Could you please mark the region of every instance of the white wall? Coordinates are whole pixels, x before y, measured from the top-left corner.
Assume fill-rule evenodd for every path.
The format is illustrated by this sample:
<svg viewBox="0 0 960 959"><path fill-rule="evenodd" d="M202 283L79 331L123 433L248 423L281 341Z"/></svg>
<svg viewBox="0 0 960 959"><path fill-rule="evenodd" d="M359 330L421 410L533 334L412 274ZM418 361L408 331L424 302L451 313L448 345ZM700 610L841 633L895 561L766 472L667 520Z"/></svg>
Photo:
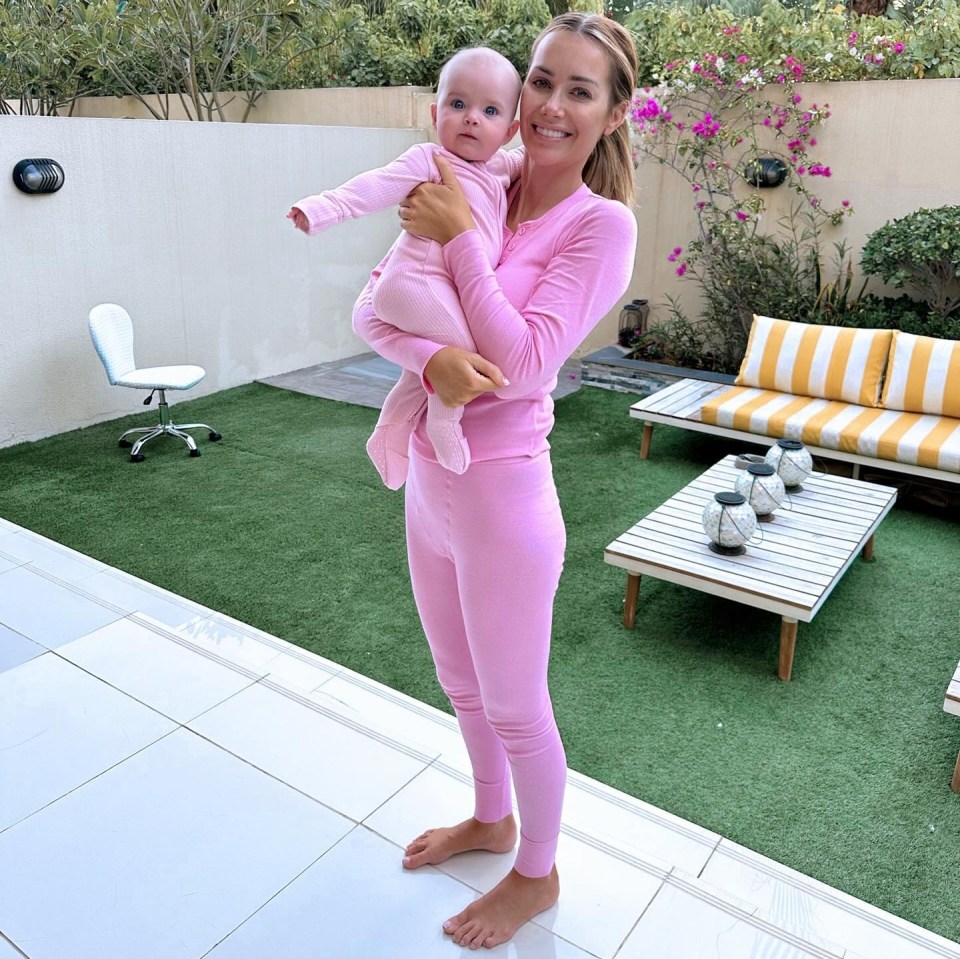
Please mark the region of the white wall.
<svg viewBox="0 0 960 959"><path fill-rule="evenodd" d="M390 91L288 91L263 98L254 124L166 122L126 119L0 117L0 219L4 241L0 264L0 321L4 348L0 356L0 448L138 410L137 393L108 386L86 333L86 312L97 302L113 300L129 308L139 329L138 352L141 363L195 362L206 367L209 375L191 397L365 350L350 330L350 308L370 269L397 234L394 210L309 239L295 232L283 216L291 202L386 161L428 135L430 93L410 86ZM960 102L960 79L819 84L800 88L805 99L830 102L833 115L817 137L834 177L818 184L830 207L849 197L857 211L828 241L845 238L853 252L881 224L919 208L960 203L960 124L949 122ZM689 186L665 166L645 162L638 171L639 242L633 279L620 303L643 296L665 316L666 294L679 295L689 314L697 314L696 284L677 280L666 253L694 238L695 224ZM22 157L49 155L64 163L67 185L52 197L27 197L15 191L8 173ZM615 341L618 304L581 345L579 355ZM795 195L789 190L772 190L770 216ZM84 112L117 108L118 100L84 101ZM393 111L406 129L371 129ZM344 127L305 125L350 122ZM305 124L287 125L297 115Z"/></svg>
<svg viewBox="0 0 960 959"><path fill-rule="evenodd" d="M140 392L109 386L87 331L87 311L98 302L117 302L129 310L135 324L137 361L141 366L191 362L206 368L206 379L184 397L194 397L366 350L351 330L351 306L371 270L398 233L393 209L308 239L284 218L293 201L334 185L367 168L384 163L426 135L418 130L174 122L72 118L0 117L0 219L4 240L0 263L0 448L142 410ZM28 196L15 189L10 175L16 161L28 157L53 157L65 168L65 185L56 195Z"/></svg>

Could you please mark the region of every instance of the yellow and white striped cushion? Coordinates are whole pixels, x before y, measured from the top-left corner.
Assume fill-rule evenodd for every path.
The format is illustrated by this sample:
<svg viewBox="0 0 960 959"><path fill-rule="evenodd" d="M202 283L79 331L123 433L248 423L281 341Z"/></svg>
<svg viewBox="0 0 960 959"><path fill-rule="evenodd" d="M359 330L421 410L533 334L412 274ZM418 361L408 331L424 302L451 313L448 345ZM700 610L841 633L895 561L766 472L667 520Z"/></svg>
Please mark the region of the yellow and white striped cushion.
<svg viewBox="0 0 960 959"><path fill-rule="evenodd" d="M809 446L837 450L960 473L960 419L936 415L889 410L747 387L736 386L704 404L701 410L701 422L773 438L786 438L798 440Z"/></svg>
<svg viewBox="0 0 960 959"><path fill-rule="evenodd" d="M891 359L883 392L882 407L921 413L940 414L960 419L960 342L910 334L895 331L891 352Z"/></svg>
<svg viewBox="0 0 960 959"><path fill-rule="evenodd" d="M892 335L891 330L872 330L812 325L755 315L745 355L735 382L739 385L872 406L878 405L881 379L885 367Z"/></svg>

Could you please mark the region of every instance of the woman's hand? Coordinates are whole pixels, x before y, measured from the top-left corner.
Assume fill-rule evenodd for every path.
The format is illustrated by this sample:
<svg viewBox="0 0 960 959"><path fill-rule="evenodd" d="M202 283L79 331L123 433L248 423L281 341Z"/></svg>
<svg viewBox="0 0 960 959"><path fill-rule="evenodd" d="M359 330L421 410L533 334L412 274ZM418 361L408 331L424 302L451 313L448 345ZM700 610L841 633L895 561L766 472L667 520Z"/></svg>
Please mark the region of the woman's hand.
<svg viewBox="0 0 960 959"><path fill-rule="evenodd" d="M424 374L445 407L457 407L465 405L483 393L491 392L509 383L498 367L477 354L452 347L443 347L431 357L424 370Z"/></svg>
<svg viewBox="0 0 960 959"><path fill-rule="evenodd" d="M415 236L429 238L444 245L459 234L477 228L466 198L448 159L440 154L435 154L434 159L441 177L441 184L426 182L415 188L400 205L399 212L402 228Z"/></svg>

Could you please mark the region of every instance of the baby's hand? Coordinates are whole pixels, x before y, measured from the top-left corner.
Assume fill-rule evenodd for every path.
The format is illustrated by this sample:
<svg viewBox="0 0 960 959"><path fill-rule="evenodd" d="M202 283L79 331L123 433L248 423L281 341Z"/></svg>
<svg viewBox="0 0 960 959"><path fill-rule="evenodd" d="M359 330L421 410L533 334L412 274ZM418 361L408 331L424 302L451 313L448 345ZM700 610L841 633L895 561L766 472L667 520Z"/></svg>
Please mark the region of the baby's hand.
<svg viewBox="0 0 960 959"><path fill-rule="evenodd" d="M309 224L306 215L298 208L294 207L287 213L287 218L292 220L295 227L305 233L309 232Z"/></svg>

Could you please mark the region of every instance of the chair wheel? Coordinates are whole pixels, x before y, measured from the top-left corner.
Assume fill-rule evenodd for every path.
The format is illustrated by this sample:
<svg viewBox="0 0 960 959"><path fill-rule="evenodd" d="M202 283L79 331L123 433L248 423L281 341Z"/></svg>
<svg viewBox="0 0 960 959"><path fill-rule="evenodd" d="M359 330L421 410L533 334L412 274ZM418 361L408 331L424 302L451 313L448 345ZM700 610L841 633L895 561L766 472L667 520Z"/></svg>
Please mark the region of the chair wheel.
<svg viewBox="0 0 960 959"><path fill-rule="evenodd" d="M121 439L118 443L119 448L130 448L134 445L131 442L123 439Z"/></svg>
<svg viewBox="0 0 960 959"><path fill-rule="evenodd" d="M198 457L201 455L201 451L196 448L189 450L189 457Z"/></svg>
<svg viewBox="0 0 960 959"><path fill-rule="evenodd" d="M209 433L209 440L212 442L216 442L222 439L222 435L214 430Z"/></svg>
<svg viewBox="0 0 960 959"><path fill-rule="evenodd" d="M145 460L145 455L142 453L137 453L135 454L131 454L130 459L131 462L141 462Z"/></svg>

